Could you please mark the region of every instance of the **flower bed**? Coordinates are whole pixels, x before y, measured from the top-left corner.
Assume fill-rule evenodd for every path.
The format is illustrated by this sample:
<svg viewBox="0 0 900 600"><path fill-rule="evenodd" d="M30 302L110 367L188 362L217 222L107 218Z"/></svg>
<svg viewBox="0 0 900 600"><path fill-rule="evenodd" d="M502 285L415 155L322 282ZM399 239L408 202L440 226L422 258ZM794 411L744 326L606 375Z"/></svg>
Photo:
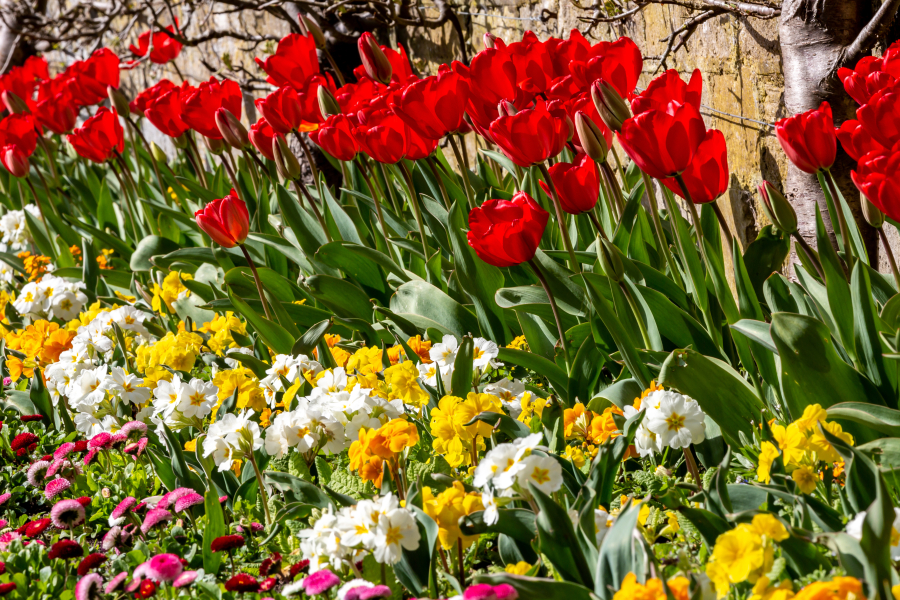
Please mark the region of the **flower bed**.
<svg viewBox="0 0 900 600"><path fill-rule="evenodd" d="M119 90L119 58L106 48L51 78L42 59L32 59L0 80L9 114L0 124L3 342L0 495L0 596L30 598L260 597L532 599L838 599L899 598L900 514L898 508L898 280L873 270L857 224L831 174L838 138L859 164L853 178L866 197L865 217L876 228L900 218L894 199L898 132L885 124L897 111L892 49L839 75L860 108L859 119L835 130L828 105L778 123L775 133L793 163L820 178L838 244L833 246L820 215L816 250L799 236L792 206L771 183L759 187L771 224L742 249L715 203L729 184L725 139L700 116L701 77L664 73L638 93L641 53L629 39L591 44L575 31L565 40L505 42L491 35L469 66L456 63L420 80L404 54L363 35L355 84L318 68L316 31L287 36L260 66L277 90L255 102L263 117L248 130L240 122L242 99L237 83L214 78L195 86L162 80L129 102ZM163 31L142 36L132 51L164 64L181 48ZM179 155L174 159L143 139L140 117L173 139ZM324 151L344 178L330 187L311 159L310 141ZM779 274L794 238L797 243L796 281ZM305 186L291 137L316 181ZM478 156L468 156L464 136L477 137ZM107 101L79 126L78 112ZM443 139L459 167L446 162Z"/></svg>

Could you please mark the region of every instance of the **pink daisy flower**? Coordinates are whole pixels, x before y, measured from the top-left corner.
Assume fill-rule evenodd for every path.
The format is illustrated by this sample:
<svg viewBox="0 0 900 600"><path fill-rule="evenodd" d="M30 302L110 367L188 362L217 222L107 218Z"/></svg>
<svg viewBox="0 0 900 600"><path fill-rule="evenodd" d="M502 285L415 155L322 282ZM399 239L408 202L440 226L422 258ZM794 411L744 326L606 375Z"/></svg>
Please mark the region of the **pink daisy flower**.
<svg viewBox="0 0 900 600"><path fill-rule="evenodd" d="M53 525L59 529L71 529L83 523L85 519L85 509L83 505L76 500L61 500L55 504L51 510L50 517Z"/></svg>

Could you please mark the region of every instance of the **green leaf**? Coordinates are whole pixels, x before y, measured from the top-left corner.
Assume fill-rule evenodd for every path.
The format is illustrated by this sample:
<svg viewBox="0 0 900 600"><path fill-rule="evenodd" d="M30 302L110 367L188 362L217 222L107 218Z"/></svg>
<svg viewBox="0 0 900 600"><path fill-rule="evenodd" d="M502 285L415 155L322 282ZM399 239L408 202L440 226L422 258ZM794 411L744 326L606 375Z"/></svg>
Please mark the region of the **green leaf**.
<svg viewBox="0 0 900 600"><path fill-rule="evenodd" d="M292 302L295 298L294 285L288 280L268 267L258 267L257 271L264 289L275 296L280 302ZM258 297L258 290L250 267L236 267L227 271L224 280L227 285L239 288L241 292Z"/></svg>
<svg viewBox="0 0 900 600"><path fill-rule="evenodd" d="M283 238L274 235L261 233L249 233L248 240L266 245L285 256L299 266L303 267L310 264L303 252Z"/></svg>
<svg viewBox="0 0 900 600"><path fill-rule="evenodd" d="M563 369L547 359L529 352L501 347L498 356L498 360L523 367L535 373L542 375L548 379L556 392L567 402L568 377Z"/></svg>
<svg viewBox="0 0 900 600"><path fill-rule="evenodd" d="M419 315L441 325L459 339L470 333L480 333L478 320L469 310L436 287L424 281L414 280L400 286L395 293L390 302L390 310L401 315Z"/></svg>
<svg viewBox="0 0 900 600"><path fill-rule="evenodd" d="M858 260L853 269L851 279L851 292L854 323L856 355L860 364L861 370L879 390L885 398L896 396L883 358L884 350L878 334L879 330L878 316L872 297L872 291L868 271L864 263Z"/></svg>
<svg viewBox="0 0 900 600"><path fill-rule="evenodd" d="M347 318L359 318L369 323L373 322L372 302L363 290L347 281L326 275L314 275L306 280L309 291L316 299L333 310L336 315Z"/></svg>
<svg viewBox="0 0 900 600"><path fill-rule="evenodd" d="M605 537L601 546L594 576L594 592L603 600L611 600L616 591L620 590L622 582L628 573L643 574L644 570L643 550L635 539L635 531L641 504L633 505L629 498Z"/></svg>
<svg viewBox="0 0 900 600"><path fill-rule="evenodd" d="M280 184L276 188L276 196L284 224L292 230L300 246L307 257L313 257L318 248L328 242L319 223L303 209L293 196Z"/></svg>
<svg viewBox="0 0 900 600"><path fill-rule="evenodd" d="M465 399L472 389L473 371L473 360L474 346L473 339L469 336L464 336L457 350L454 362L454 370L451 377L451 394L458 397Z"/></svg>
<svg viewBox="0 0 900 600"><path fill-rule="evenodd" d="M773 274L780 270L790 251L790 237L772 226L768 225L761 229L756 239L750 243L743 255L743 260L746 272L757 298L762 297L764 282Z"/></svg>
<svg viewBox="0 0 900 600"><path fill-rule="evenodd" d="M853 304L851 298L851 292L839 259L831 244L819 211L817 206L816 211L817 218L816 226L818 249L825 277L828 306L836 324L840 340L844 348L855 362L857 356L854 337L854 325Z"/></svg>
<svg viewBox="0 0 900 600"><path fill-rule="evenodd" d="M334 199L326 183L321 180L320 187L324 197L325 203L336 225L342 240L362 245L363 242L353 221L343 209Z"/></svg>
<svg viewBox="0 0 900 600"><path fill-rule="evenodd" d="M852 402L844 402L830 406L827 411L829 419L840 419L862 424L888 436L895 437L900 437L900 411L886 407L868 403Z"/></svg>
<svg viewBox="0 0 900 600"><path fill-rule="evenodd" d="M680 506L677 511L685 516L698 531L709 548L713 547L718 536L721 535L731 529L729 523L723 518L705 509Z"/></svg>
<svg viewBox="0 0 900 600"><path fill-rule="evenodd" d="M36 371L34 376L31 380L31 384L29 392L29 399L34 406L38 413L42 415L44 419L42 422L52 427L56 427L55 420L56 414L50 398L49 393L43 381L43 377Z"/></svg>
<svg viewBox="0 0 900 600"><path fill-rule="evenodd" d="M309 328L292 346L291 355L294 356L302 355L311 356L313 350L319 343L327 332L331 329L333 322L329 319L321 322Z"/></svg>
<svg viewBox="0 0 900 600"><path fill-rule="evenodd" d="M765 405L756 395L752 386L726 363L717 359L705 356L691 349L674 351L665 361L660 372L659 383L664 386L672 388L695 399L706 414L710 416L720 427L729 444L739 444L740 432L752 439L753 433L753 422L759 423Z"/></svg>
<svg viewBox="0 0 900 600"><path fill-rule="evenodd" d="M398 580L412 593L417 596L421 596L427 593L429 578L435 577L434 567L435 555L435 548L438 541L438 525L416 505L409 506L415 513L420 534L420 544L415 550L402 549L401 559L394 567L394 573Z"/></svg>
<svg viewBox="0 0 900 600"><path fill-rule="evenodd" d="M484 522L484 512L480 511L461 518L459 522L460 530L467 536L493 532L502 533L528 545L533 541L537 534L535 515L531 510L515 508L506 509L501 507L498 511L498 519L495 524L489 525Z"/></svg>
<svg viewBox="0 0 900 600"><path fill-rule="evenodd" d="M167 238L154 235L150 235L140 241L130 259L130 266L133 271L149 271L152 266L150 259L153 256L166 255L180 248L178 244Z"/></svg>
<svg viewBox="0 0 900 600"><path fill-rule="evenodd" d="M294 338L283 328L279 325L261 316L255 311L242 299L237 296L229 288L228 293L229 299L234 309L242 315L252 326L257 332L266 344L275 350L278 354L289 354L294 342Z"/></svg>
<svg viewBox="0 0 900 600"><path fill-rule="evenodd" d="M490 412L482 412L474 417L466 426L473 424L479 421L487 423L494 427L496 431L503 433L511 439L516 439L525 437L531 434L531 430L523 423L505 414Z"/></svg>
<svg viewBox="0 0 900 600"><path fill-rule="evenodd" d="M333 502L327 494L311 483L288 473L272 471L266 471L263 475L266 483L272 485L275 489L284 493L288 502L301 502L322 509L328 506L333 506Z"/></svg>
<svg viewBox="0 0 900 600"><path fill-rule="evenodd" d="M587 561L581 549L570 519L566 511L532 483L529 483L529 489L540 511L535 520L537 528L541 553L545 555L556 571L564 580L580 584L589 588L594 585L594 579Z"/></svg>
<svg viewBox="0 0 900 600"><path fill-rule="evenodd" d="M224 520L224 514L219 499L217 491L210 489L204 495L204 505L207 522L203 532L203 546L202 551L203 567L205 571L214 575L218 573L223 557L220 553L213 553L211 547L212 541L219 537L226 535L227 531Z"/></svg>

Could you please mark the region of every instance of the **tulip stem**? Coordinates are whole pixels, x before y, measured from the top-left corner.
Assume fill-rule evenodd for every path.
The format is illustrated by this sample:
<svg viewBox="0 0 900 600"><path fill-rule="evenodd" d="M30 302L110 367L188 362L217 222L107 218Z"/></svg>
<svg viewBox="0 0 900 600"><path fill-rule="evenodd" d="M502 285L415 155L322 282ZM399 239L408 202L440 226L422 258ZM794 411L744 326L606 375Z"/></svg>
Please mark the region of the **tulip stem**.
<svg viewBox="0 0 900 600"><path fill-rule="evenodd" d="M654 232L657 238L657 243L672 276L681 289L685 289L676 266L666 239L659 214L659 208L652 181L650 177L642 171L641 172L650 206L650 212L654 227Z"/></svg>
<svg viewBox="0 0 900 600"><path fill-rule="evenodd" d="M320 202L324 202L324 197L322 193L321 184L319 177L319 172L312 155L303 137L296 129L294 132L301 146L303 152L310 167L311 173L315 183L319 200Z"/></svg>
<svg viewBox="0 0 900 600"><path fill-rule="evenodd" d="M384 163L378 163L380 167L381 173L384 180L387 193L385 202L389 197L392 209L399 217L402 213L395 197L395 191L388 176L387 170ZM373 179L377 180L377 175L375 174L373 168Z"/></svg>
<svg viewBox="0 0 900 600"><path fill-rule="evenodd" d="M576 257L568 234L566 222L556 188L553 182L548 169L544 163L538 163L538 166L551 193L552 200L554 205L559 227L564 246L569 255L570 268L574 273L579 273L581 269Z"/></svg>
<svg viewBox="0 0 900 600"><path fill-rule="evenodd" d="M118 180L124 199L126 209L130 216L133 235L136 244L143 236L138 235L136 219L130 201L130 195L127 190L127 188L121 176L113 163L110 163L113 172Z"/></svg>
<svg viewBox="0 0 900 600"><path fill-rule="evenodd" d="M155 174L159 187L165 200L167 196L166 191L166 187L163 182L158 165L151 148L146 138L140 129L130 116L126 114L125 119L128 124L141 140L150 158L151 164ZM176 202L180 204L180 200L177 200L178 196L176 194ZM132 139L132 143L134 146L133 137Z"/></svg>
<svg viewBox="0 0 900 600"><path fill-rule="evenodd" d="M436 164L436 159L432 156L430 156L425 159L429 166L440 190L445 207L450 211L450 203L447 191Z"/></svg>
<svg viewBox="0 0 900 600"><path fill-rule="evenodd" d="M196 159L191 161L194 163L194 167L201 182L205 188L209 189L205 169L203 165L203 161L199 151L199 149L192 135L188 133L186 137L190 148L189 152L192 151L195 158Z"/></svg>
<svg viewBox="0 0 900 600"><path fill-rule="evenodd" d="M48 227L44 215L43 203L41 202L34 186L27 176L23 177L31 191L39 210L42 223L47 233L49 245L52 257L55 262L57 259L57 255L54 243L51 235L51 231Z"/></svg>
<svg viewBox="0 0 900 600"><path fill-rule="evenodd" d="M726 239L727 244L730 251L733 246L734 237L720 208L717 201L713 201L711 204Z"/></svg>
<svg viewBox="0 0 900 600"><path fill-rule="evenodd" d="M411 173L405 163L401 160L398 164L404 176L409 196L409 201L414 213L422 242L425 263L426 265L426 273L428 270L429 250L425 233L423 219L416 195Z"/></svg>
<svg viewBox="0 0 900 600"><path fill-rule="evenodd" d="M636 319L643 342L646 350L653 350L653 348L643 316L635 299L623 282L619 281L619 286L629 305Z"/></svg>
<svg viewBox="0 0 900 600"><path fill-rule="evenodd" d="M621 217L624 211L624 203L618 183L613 172L606 161L598 164L603 175L604 180L610 189L610 193L615 205L617 219Z"/></svg>
<svg viewBox="0 0 900 600"><path fill-rule="evenodd" d="M223 153L221 161L236 193L240 199L246 203L242 189L240 186L236 177L234 169L229 159L230 157L230 153Z"/></svg>
<svg viewBox="0 0 900 600"><path fill-rule="evenodd" d="M691 474L695 484L702 487L702 482L697 464L690 446L686 446L684 449L685 460L687 468L690 473Z"/></svg>
<svg viewBox="0 0 900 600"><path fill-rule="evenodd" d="M900 290L900 272L897 267L893 253L890 246L889 242L883 229L883 227L879 227L877 230L881 241L885 251L886 256L890 265L897 289Z"/></svg>
<svg viewBox="0 0 900 600"><path fill-rule="evenodd" d="M365 182L371 193L375 207L376 216L380 226L385 240L386 247L391 258L395 258L393 254L393 246L390 240L387 228L384 220L382 208L378 196L383 195L379 186L376 193L377 177L370 177L368 171L367 167L362 158L358 158L359 162L360 172Z"/></svg>
<svg viewBox="0 0 900 600"><path fill-rule="evenodd" d="M265 295L261 280L254 262L244 244L238 244L250 268L255 281L262 305L267 318L271 321L273 320ZM260 480L260 486L262 486L262 482ZM253 467L256 468L255 462Z"/></svg>
<svg viewBox="0 0 900 600"><path fill-rule="evenodd" d="M709 262L706 251L704 237L698 213L692 199L690 192L685 183L681 174L677 174L675 178L684 194L687 206L690 212L701 253L705 266L709 269Z"/></svg>
<svg viewBox="0 0 900 600"><path fill-rule="evenodd" d="M470 209L475 206L473 198L467 165L468 161L463 158L456 140L453 135L449 135L448 138L455 155L459 167L462 173L467 200Z"/></svg>
<svg viewBox="0 0 900 600"><path fill-rule="evenodd" d="M593 224L598 233L603 239L608 241L608 238L595 214L591 211L586 211L586 213Z"/></svg>
<svg viewBox="0 0 900 600"><path fill-rule="evenodd" d="M298 180L292 180L293 185L298 195L298 201L300 197L305 197L310 205L315 216L319 223L328 242L333 241L330 234L325 221L318 209L316 204L311 196L305 186L300 184Z"/></svg>
<svg viewBox="0 0 900 600"><path fill-rule="evenodd" d="M563 352L565 363L569 373L571 369L567 342L555 299L545 278L535 259L531 258L528 262L538 279L547 295L554 318L558 329L559 341Z"/></svg>
<svg viewBox="0 0 900 600"><path fill-rule="evenodd" d="M129 184L133 194L132 199L135 208L135 212L143 215L149 227L153 228L153 225L157 225L157 234L158 232L158 225L155 220L150 217L147 208L145 204L140 204L138 200L139 192L136 183L131 175L130 170L123 156L117 152L116 155L120 163L124 177ZM139 224L142 233L144 232L143 219Z"/></svg>
<svg viewBox="0 0 900 600"><path fill-rule="evenodd" d="M322 50L334 72L337 79L338 79L339 87L343 87L345 84L345 80L335 60L327 48L323 47Z"/></svg>

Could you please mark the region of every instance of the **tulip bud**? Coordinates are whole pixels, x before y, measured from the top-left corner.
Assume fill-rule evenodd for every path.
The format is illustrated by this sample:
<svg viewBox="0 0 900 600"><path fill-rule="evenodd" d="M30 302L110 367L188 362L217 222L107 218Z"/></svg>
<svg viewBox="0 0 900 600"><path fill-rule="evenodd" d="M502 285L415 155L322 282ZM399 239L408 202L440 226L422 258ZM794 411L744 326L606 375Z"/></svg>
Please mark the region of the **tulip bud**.
<svg viewBox="0 0 900 600"><path fill-rule="evenodd" d="M358 41L358 48L362 64L368 76L372 79L386 85L389 84L392 76L392 67L388 59L372 34L368 32L364 32Z"/></svg>
<svg viewBox="0 0 900 600"><path fill-rule="evenodd" d="M568 135L566 141L568 142L572 140L574 135L575 131L574 123L571 118L567 113L565 119L568 130Z"/></svg>
<svg viewBox="0 0 900 600"><path fill-rule="evenodd" d="M317 96L319 108L321 115L326 118L332 115L341 113L342 111L340 105L327 87L323 85L319 85L317 89Z"/></svg>
<svg viewBox="0 0 900 600"><path fill-rule="evenodd" d="M276 133L273 138L273 153L277 169L280 175L288 180L297 180L301 175L301 167L299 162L288 146L286 139L282 134Z"/></svg>
<svg viewBox="0 0 900 600"><path fill-rule="evenodd" d="M208 149L211 153L215 155L219 155L223 153L226 149L226 142L222 139L216 139L203 136L206 145Z"/></svg>
<svg viewBox="0 0 900 600"><path fill-rule="evenodd" d="M172 139L175 146L179 149L185 149L188 147L190 131L187 131L180 136Z"/></svg>
<svg viewBox="0 0 900 600"><path fill-rule="evenodd" d="M884 213L877 207L873 204L863 195L861 199L861 206L862 212L867 222L874 228L879 229L883 226L885 219Z"/></svg>
<svg viewBox="0 0 900 600"><path fill-rule="evenodd" d="M621 282L624 278L625 271L621 256L621 251L612 243L607 240L598 238L597 251L598 260L603 271L608 278L617 283Z"/></svg>
<svg viewBox="0 0 900 600"><path fill-rule="evenodd" d="M111 105L119 115L126 117L130 114L130 110L129 101L125 95L118 89L108 84L107 89L107 94Z"/></svg>
<svg viewBox="0 0 900 600"><path fill-rule="evenodd" d="M798 227L796 214L790 203L771 183L765 181L757 187L763 200L762 207L766 215L778 229L790 235L794 234L798 231Z"/></svg>
<svg viewBox="0 0 900 600"><path fill-rule="evenodd" d="M518 110L513 103L507 100L503 99L498 104L498 110L499 116L511 116L517 114Z"/></svg>
<svg viewBox="0 0 900 600"><path fill-rule="evenodd" d="M216 110L215 117L217 126L225 142L235 149L242 150L250 145L249 135L246 129L236 117L227 108L221 107Z"/></svg>
<svg viewBox="0 0 900 600"><path fill-rule="evenodd" d="M591 95L595 106L601 118L610 130L617 132L621 130L623 122L632 117L630 109L627 104L615 88L604 80L601 79L594 82L591 87Z"/></svg>
<svg viewBox="0 0 900 600"><path fill-rule="evenodd" d="M14 145L4 147L3 152L2 161L12 175L18 178L22 178L27 176L29 171L29 161L27 155L21 151L18 147Z"/></svg>
<svg viewBox="0 0 900 600"><path fill-rule="evenodd" d="M575 125L582 148L589 157L599 163L605 163L609 150L605 138L595 123L583 111L577 111L575 118Z"/></svg>
<svg viewBox="0 0 900 600"><path fill-rule="evenodd" d="M485 49L490 48L492 49L495 48L495 44L497 37L490 32L486 32L483 36L483 41Z"/></svg>
<svg viewBox="0 0 900 600"><path fill-rule="evenodd" d="M161 147L154 142L151 142L151 153L154 159L159 163L167 164L168 160L168 157Z"/></svg>
<svg viewBox="0 0 900 600"><path fill-rule="evenodd" d="M309 16L302 15L300 20L304 23L308 32L313 38L318 49L324 49L326 45L326 39L321 29L315 19Z"/></svg>
<svg viewBox="0 0 900 600"><path fill-rule="evenodd" d="M4 90L2 93L2 99L9 112L15 114L28 113L30 110L25 101L20 97L14 93L8 90Z"/></svg>

